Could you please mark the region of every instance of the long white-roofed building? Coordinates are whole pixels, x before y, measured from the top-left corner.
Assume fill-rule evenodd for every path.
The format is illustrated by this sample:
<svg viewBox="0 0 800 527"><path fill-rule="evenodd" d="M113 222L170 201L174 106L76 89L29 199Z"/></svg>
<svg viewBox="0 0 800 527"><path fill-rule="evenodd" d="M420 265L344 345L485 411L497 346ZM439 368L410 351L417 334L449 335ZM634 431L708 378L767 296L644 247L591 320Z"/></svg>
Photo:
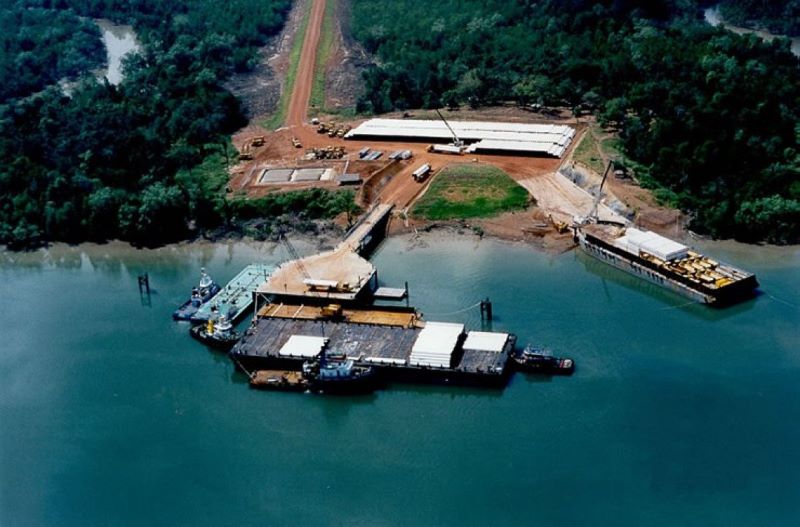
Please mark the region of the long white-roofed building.
<svg viewBox="0 0 800 527"><path fill-rule="evenodd" d="M468 121L450 121L446 124L440 120L394 119L377 118L366 121L346 134L345 139L370 140L405 140L412 141L449 142L453 141L453 131L467 146L467 152L486 153L499 152L560 157L566 152L576 133L573 127L566 125Z"/></svg>

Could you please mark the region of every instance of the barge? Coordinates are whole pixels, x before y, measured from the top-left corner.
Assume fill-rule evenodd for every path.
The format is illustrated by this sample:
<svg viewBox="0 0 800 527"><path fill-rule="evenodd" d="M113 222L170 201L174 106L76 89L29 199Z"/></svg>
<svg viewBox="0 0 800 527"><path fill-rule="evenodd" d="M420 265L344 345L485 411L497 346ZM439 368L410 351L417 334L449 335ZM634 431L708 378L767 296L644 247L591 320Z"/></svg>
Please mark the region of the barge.
<svg viewBox="0 0 800 527"><path fill-rule="evenodd" d="M614 267L672 291L697 302L720 306L730 304L754 295L759 284L754 274L712 259L682 244L653 232L633 227L626 221L601 220L598 213L603 186L614 162L609 161L594 199L590 213L584 217L576 217L573 226L574 240L585 253Z"/></svg>
<svg viewBox="0 0 800 527"><path fill-rule="evenodd" d="M584 252L601 261L698 302L717 305L727 305L752 296L759 284L754 274L712 259L681 244L652 232L628 226L601 224L586 224L575 227L575 240Z"/></svg>
<svg viewBox="0 0 800 527"><path fill-rule="evenodd" d="M206 322L221 316L226 317L228 321L235 322L248 312L253 303L253 294L259 285L268 279L274 270L274 266L263 264L250 264L239 273L209 301L201 305L189 319L197 323Z"/></svg>
<svg viewBox="0 0 800 527"><path fill-rule="evenodd" d="M348 309L334 318L326 318L323 308L280 304L265 306L229 355L244 371L271 370L302 371L304 363L315 360L325 354L342 358L356 366L373 370L376 382L415 382L494 387L505 387L511 372L508 362L516 343L514 334L466 331L463 324L421 321L412 308Z"/></svg>

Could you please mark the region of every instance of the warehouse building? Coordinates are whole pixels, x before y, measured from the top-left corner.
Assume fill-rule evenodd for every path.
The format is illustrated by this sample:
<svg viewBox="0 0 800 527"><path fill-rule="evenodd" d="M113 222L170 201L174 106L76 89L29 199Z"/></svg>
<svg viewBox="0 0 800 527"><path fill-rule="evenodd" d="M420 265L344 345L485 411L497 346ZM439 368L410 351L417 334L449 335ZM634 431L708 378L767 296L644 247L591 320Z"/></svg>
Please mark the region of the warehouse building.
<svg viewBox="0 0 800 527"><path fill-rule="evenodd" d="M534 124L468 121L450 121L446 123L439 120L382 119L378 118L366 121L346 134L345 139L370 140L394 140L423 141L437 143L448 143L453 141L453 133L467 145L466 153L505 153L552 156L560 158L568 148L575 135L575 129L566 125Z"/></svg>

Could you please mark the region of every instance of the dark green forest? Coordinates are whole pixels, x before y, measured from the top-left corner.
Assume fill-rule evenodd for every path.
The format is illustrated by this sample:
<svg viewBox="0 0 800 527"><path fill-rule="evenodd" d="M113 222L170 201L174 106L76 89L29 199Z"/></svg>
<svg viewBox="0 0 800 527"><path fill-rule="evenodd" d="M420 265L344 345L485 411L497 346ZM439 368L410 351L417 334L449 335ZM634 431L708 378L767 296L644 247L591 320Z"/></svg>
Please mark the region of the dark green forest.
<svg viewBox="0 0 800 527"><path fill-rule="evenodd" d="M800 241L800 125L800 64L785 41L766 43L754 36L739 36L703 23L701 4L691 0L635 1L542 0L443 0L435 3L412 0L353 0L353 31L356 38L377 57L380 65L365 73L366 93L359 103L360 111L379 112L406 108L468 105L477 106L511 102L524 106L539 104L595 113L602 124L619 130L625 156L643 182L656 188L659 196L690 213L694 229L716 236L783 243Z"/></svg>
<svg viewBox="0 0 800 527"><path fill-rule="evenodd" d="M229 144L230 134L247 122L238 101L221 85L233 72L248 70L258 47L281 28L291 3L287 0L239 0L221 3L210 0L189 0L178 3L165 0L30 0L13 2L0 8L4 44L0 58L4 82L0 98L0 243L26 248L49 240L77 241L119 238L142 244L155 244L187 237L190 227L197 231L230 221L242 207L229 206L224 198L226 160L236 152ZM117 86L98 82L89 70L105 62L105 53L92 17L133 24L143 48L124 63L125 80ZM83 79L66 95L54 81L66 77L79 78ZM278 213L282 202L292 211L293 200L277 200L269 211ZM324 207L316 207L320 214L331 212ZM325 197L306 196L318 201Z"/></svg>
<svg viewBox="0 0 800 527"><path fill-rule="evenodd" d="M747 27L765 28L776 34L795 36L800 36L800 0L722 0L714 3L719 5L720 14L728 22L735 25Z"/></svg>

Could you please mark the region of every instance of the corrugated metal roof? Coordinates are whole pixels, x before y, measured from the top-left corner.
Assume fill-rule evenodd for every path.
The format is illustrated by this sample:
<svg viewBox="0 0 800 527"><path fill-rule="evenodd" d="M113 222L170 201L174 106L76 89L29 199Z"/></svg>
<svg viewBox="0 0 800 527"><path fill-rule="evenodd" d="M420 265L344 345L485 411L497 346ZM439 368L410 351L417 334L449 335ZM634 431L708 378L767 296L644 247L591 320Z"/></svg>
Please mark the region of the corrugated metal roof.
<svg viewBox="0 0 800 527"><path fill-rule="evenodd" d="M569 145L576 133L574 128L566 125L555 125L465 121L448 121L459 138L465 141L479 141L468 150L473 151L478 149L537 152L560 157ZM437 120L372 119L363 123L346 134L346 139L366 136L381 137L405 137L423 139L451 141L452 134L443 121Z"/></svg>
<svg viewBox="0 0 800 527"><path fill-rule="evenodd" d="M671 260L685 256L688 252L688 247L651 231L643 231L633 228L626 229L625 237L628 245L653 255L663 260Z"/></svg>
<svg viewBox="0 0 800 527"><path fill-rule="evenodd" d="M292 335L279 351L279 355L284 356L288 356L308 358L314 358L320 354L327 341L328 340L323 337L298 335Z"/></svg>
<svg viewBox="0 0 800 527"><path fill-rule="evenodd" d="M509 335L505 333L483 332L477 331L471 331L467 333L467 337L463 347L466 350L488 351L495 352L502 352L508 339Z"/></svg>

